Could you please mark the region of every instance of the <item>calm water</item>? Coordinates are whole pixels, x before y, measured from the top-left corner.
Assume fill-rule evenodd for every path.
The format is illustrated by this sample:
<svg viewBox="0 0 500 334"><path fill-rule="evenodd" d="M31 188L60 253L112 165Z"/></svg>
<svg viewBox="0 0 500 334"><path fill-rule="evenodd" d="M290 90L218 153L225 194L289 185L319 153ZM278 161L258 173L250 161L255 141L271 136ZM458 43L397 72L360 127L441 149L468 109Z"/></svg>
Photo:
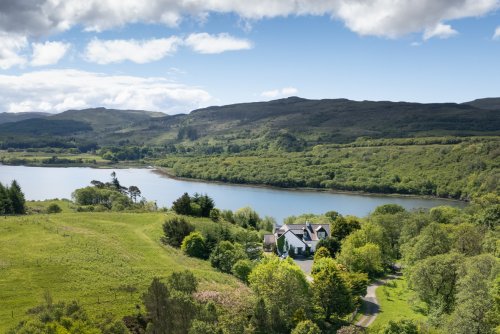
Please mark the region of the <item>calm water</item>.
<svg viewBox="0 0 500 334"><path fill-rule="evenodd" d="M218 208L235 210L248 205L253 208L262 216L268 215L274 217L279 223L287 216L308 213L323 213L330 210L335 210L344 215L350 214L362 217L366 215L379 205L390 203L396 203L408 209L421 208L429 208L440 205L464 206L461 202L443 200L377 196L369 196L354 194L340 194L324 192L317 192L282 190L235 185L229 185L192 181L176 180L159 174L149 169L117 169L115 171L121 184L126 186L135 185L139 187L143 195L149 200L156 200L159 206L171 206L172 202L184 193L206 193L214 199ZM62 168L11 166L0 166L0 183L9 183L14 179L18 180L28 200L40 200L56 198L71 198L71 193L76 189L89 185L91 180L109 181L112 170L85 168Z"/></svg>

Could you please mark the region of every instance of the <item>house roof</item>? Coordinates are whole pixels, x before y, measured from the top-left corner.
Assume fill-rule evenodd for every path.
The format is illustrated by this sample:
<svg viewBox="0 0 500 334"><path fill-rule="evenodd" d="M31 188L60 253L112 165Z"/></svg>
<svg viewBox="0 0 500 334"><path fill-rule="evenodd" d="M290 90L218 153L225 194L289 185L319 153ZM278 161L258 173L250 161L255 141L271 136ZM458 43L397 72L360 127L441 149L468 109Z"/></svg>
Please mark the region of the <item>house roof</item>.
<svg viewBox="0 0 500 334"><path fill-rule="evenodd" d="M304 240L309 241L315 241L319 240L317 232L324 230L327 236L330 236L330 228L329 224L313 224L306 222L301 224L287 224L283 225L274 232L277 234L281 234L285 233L289 231L297 235L303 235Z"/></svg>

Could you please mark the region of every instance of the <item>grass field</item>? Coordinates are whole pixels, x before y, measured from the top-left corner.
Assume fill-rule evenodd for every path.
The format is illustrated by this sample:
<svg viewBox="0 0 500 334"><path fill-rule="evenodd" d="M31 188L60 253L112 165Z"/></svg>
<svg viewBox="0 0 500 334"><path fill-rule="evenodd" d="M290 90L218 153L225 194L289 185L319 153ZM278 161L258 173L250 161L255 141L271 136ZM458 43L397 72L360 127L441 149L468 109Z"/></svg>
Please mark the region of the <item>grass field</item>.
<svg viewBox="0 0 500 334"><path fill-rule="evenodd" d="M404 276L402 276L388 282L386 285L377 288L376 293L377 299L381 305L380 312L373 324L370 327L370 333L372 332L377 333L379 329L383 328L390 320L396 321L404 318L418 320L425 320L425 315L421 313L423 305L415 301L410 290L408 289L406 280Z"/></svg>
<svg viewBox="0 0 500 334"><path fill-rule="evenodd" d="M75 165L102 166L109 165L110 161L104 159L98 155L83 153L79 154L61 153L56 152L52 153L44 152L26 152L28 151L11 152L3 150L0 150L0 161L6 164L19 164L39 166L56 165ZM57 157L57 159L63 159L64 162L50 161L53 157Z"/></svg>
<svg viewBox="0 0 500 334"><path fill-rule="evenodd" d="M65 206L62 213L49 215L44 214L12 217L0 217L0 333L4 332L24 318L26 310L41 303L44 292L48 290L55 301L64 300L79 300L92 315L108 311L120 316L133 313L142 295L154 276L163 277L174 271L189 269L200 279L200 290L213 290L227 292L247 290L240 289L241 285L234 277L220 273L211 268L208 262L186 257L178 250L162 245L159 240L162 234L162 223L165 219L166 213L69 213ZM195 224L202 228L209 224L215 224L208 220L194 219Z"/></svg>

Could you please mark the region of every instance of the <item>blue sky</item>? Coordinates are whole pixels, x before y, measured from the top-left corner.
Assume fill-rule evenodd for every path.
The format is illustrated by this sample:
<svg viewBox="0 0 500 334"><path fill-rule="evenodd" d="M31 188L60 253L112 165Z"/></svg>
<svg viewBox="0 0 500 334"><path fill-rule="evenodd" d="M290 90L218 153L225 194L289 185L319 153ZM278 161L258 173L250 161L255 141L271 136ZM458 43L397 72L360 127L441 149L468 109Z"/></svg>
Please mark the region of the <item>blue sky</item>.
<svg viewBox="0 0 500 334"><path fill-rule="evenodd" d="M312 4L304 0L261 0L242 2L228 0L188 1L157 0L153 1L125 0L118 2L110 0L90 1L65 0L64 5L55 5L55 0L31 0L31 5L22 6L13 0L6 0L0 6L0 111L18 112L33 111L59 112L67 109L103 106L107 107L156 110L171 113L187 112L202 106L266 100L295 95L307 98L335 98L427 102L462 102L483 97L500 96L500 0L367 0L361 1L325 0Z"/></svg>

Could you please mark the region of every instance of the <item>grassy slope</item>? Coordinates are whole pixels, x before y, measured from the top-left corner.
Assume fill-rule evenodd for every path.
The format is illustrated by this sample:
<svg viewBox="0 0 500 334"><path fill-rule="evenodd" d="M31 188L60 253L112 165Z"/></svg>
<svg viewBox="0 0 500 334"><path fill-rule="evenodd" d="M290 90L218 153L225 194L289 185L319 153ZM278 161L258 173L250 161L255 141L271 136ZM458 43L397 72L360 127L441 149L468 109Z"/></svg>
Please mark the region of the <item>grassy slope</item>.
<svg viewBox="0 0 500 334"><path fill-rule="evenodd" d="M403 276L388 283L387 285L379 287L376 291L377 300L378 300L381 306L381 311L374 322L370 327L371 332L377 333L378 330L382 328L391 320L397 321L404 318L409 319L422 320L426 317L423 314L418 312L418 307L422 305L414 305L413 302L412 293L408 288L406 280Z"/></svg>
<svg viewBox="0 0 500 334"><path fill-rule="evenodd" d="M107 310L120 315L134 313L135 305L140 302L140 297L154 276L165 277L171 272L187 269L192 270L200 280L200 289L224 291L237 289L240 285L233 277L213 271L208 262L185 257L180 251L161 245L159 239L162 233L161 226L166 214L158 213L63 213L51 215L38 215L1 218L0 225L0 333L23 319L26 310L41 303L43 292L48 289L55 300L79 300L92 313L97 314ZM131 294L118 289L128 285L136 287L138 291ZM207 220L197 220L196 225L212 224Z"/></svg>

